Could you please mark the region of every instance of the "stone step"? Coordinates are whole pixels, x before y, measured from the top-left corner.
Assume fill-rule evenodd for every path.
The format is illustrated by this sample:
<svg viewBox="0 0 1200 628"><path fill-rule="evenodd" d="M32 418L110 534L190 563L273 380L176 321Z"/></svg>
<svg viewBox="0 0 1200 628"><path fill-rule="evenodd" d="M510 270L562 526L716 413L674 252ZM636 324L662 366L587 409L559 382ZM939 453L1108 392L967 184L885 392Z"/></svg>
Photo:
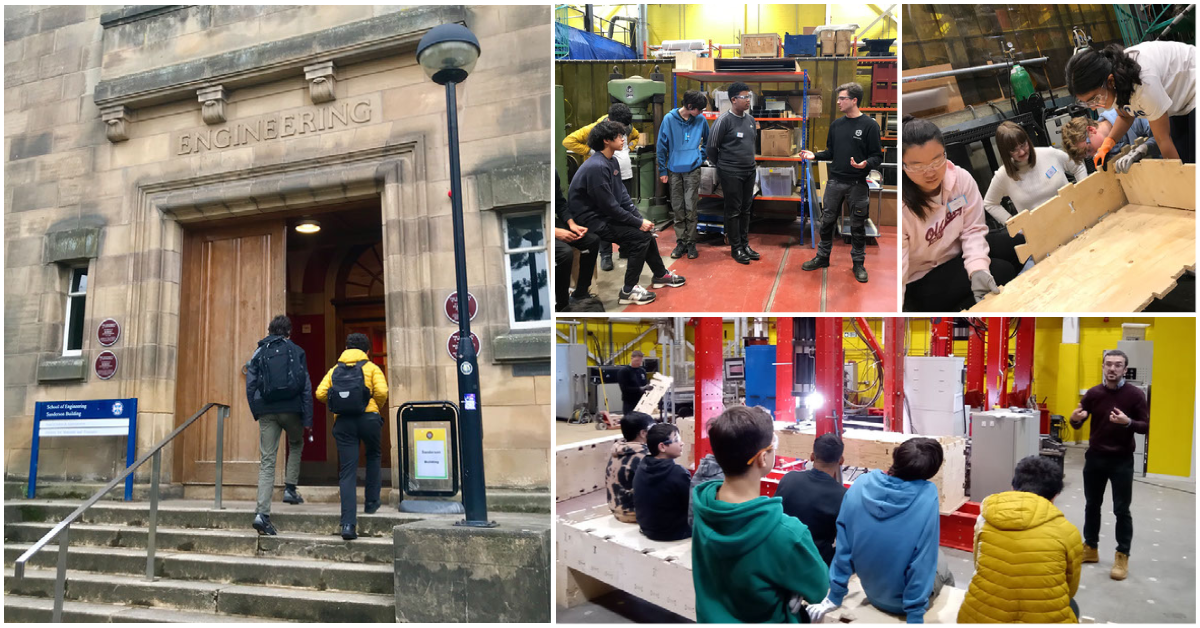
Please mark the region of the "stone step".
<svg viewBox="0 0 1200 628"><path fill-rule="evenodd" d="M258 617L246 617L215 613L191 612L159 608L132 607L71 601L64 601L62 618L63 622L114 623L184 623L279 622L280 620ZM4 619L6 623L50 623L53 615L53 599L6 595L4 601Z"/></svg>
<svg viewBox="0 0 1200 628"><path fill-rule="evenodd" d="M312 560L257 557L250 561L240 556L166 552L158 551L156 555L155 576L179 580L199 580L223 583L302 587L322 590L385 594L392 594L394 589L393 566L389 564L359 564ZM68 551L68 575L76 571L134 575L144 575L146 568L146 550L111 547L91 547L72 544ZM47 545L30 560L28 566L53 570L57 566L58 545ZM13 565L18 557L31 547L33 543L5 543L5 565Z"/></svg>
<svg viewBox="0 0 1200 628"><path fill-rule="evenodd" d="M212 502L178 501L159 501L158 527L251 530L254 517L254 504L245 502L225 502L223 511L212 510ZM340 517L338 506L328 504L302 504L274 507L271 516L272 523L278 530L331 535L338 533ZM149 504L141 502L110 502L102 501L89 508L78 521L85 523L146 527L149 516ZM63 501L5 501L5 521L42 522L57 523L71 514L81 502ZM391 537L394 526L418 521L428 516L381 510L370 515L359 512L357 516L357 532L360 537Z"/></svg>
<svg viewBox="0 0 1200 628"><path fill-rule="evenodd" d="M253 529L233 530L220 530L174 528L159 526L156 532L156 552L191 552L205 554L283 558L291 557L347 563L391 565L394 560L392 537L361 537L353 541L344 541L339 535L285 532L272 536L259 535ZM77 523L70 526L70 546L117 547L141 550L143 557L148 535L146 528L96 524ZM55 524L37 522L11 523L5 525L5 543L37 543Z"/></svg>
<svg viewBox="0 0 1200 628"><path fill-rule="evenodd" d="M35 500L85 500L90 498L107 484L107 482L38 482ZM4 500L26 500L27 490L27 481L4 481ZM184 496L184 487L180 485L161 484L160 489L160 499L178 499ZM139 501L148 501L150 497L150 486L148 482L134 483L133 490L133 499ZM124 483L121 483L104 496L105 500L120 501L124 500ZM283 496L280 491L280 501Z"/></svg>
<svg viewBox="0 0 1200 628"><path fill-rule="evenodd" d="M67 576L65 600L176 609L187 611L318 622L395 622L395 599L393 595L367 594L271 586L254 586L168 579L158 579L152 582L139 577L69 571ZM14 577L12 569L5 569L4 594L52 598L56 571L47 569L26 569L25 578L19 581Z"/></svg>

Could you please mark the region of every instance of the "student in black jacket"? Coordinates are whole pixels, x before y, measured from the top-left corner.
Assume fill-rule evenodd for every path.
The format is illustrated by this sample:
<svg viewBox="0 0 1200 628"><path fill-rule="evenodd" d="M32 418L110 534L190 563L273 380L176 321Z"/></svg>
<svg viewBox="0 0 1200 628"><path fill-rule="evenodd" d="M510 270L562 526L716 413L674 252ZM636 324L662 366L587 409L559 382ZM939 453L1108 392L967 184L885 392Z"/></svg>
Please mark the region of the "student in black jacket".
<svg viewBox="0 0 1200 628"><path fill-rule="evenodd" d="M809 528L814 542L826 565L830 565L834 555L834 542L836 538L836 522L846 490L840 479L840 468L843 461L843 443L837 435L831 432L815 439L810 460L814 463L812 468L802 472L788 472L781 481L775 496L783 499L783 512L798 519Z"/></svg>
<svg viewBox="0 0 1200 628"><path fill-rule="evenodd" d="M555 287L556 311L568 311L574 302L592 297L589 290L601 244L600 240L586 228L578 225L574 221L567 218L567 203L562 191L560 178L555 176ZM575 291L571 294L570 287L571 273L574 259L573 250L580 250L580 265Z"/></svg>
<svg viewBox="0 0 1200 628"><path fill-rule="evenodd" d="M622 413L627 414L633 411L640 399L649 387L647 373L643 365L644 356L641 351L636 350L631 353L630 363L618 371L617 381L621 391L622 401Z"/></svg>
<svg viewBox="0 0 1200 628"><path fill-rule="evenodd" d="M589 230L602 240L618 244L623 252L629 251L623 288L619 292L619 304L647 304L654 301L656 295L638 285L643 266L648 265L653 273L652 288L684 286L685 278L667 270L658 251L652 222L643 218L632 201L620 178L620 168L612 154L624 147L626 129L623 124L610 120L604 120L595 125L589 135L588 144L595 152L577 171L568 189L568 218Z"/></svg>
<svg viewBox="0 0 1200 628"><path fill-rule="evenodd" d="M647 444L651 455L642 461L634 478L634 499L636 518L641 531L647 538L657 541L673 541L691 538L691 528L688 524L688 511L690 487L690 472L674 461L682 454L682 441L677 426L663 423L655 425L647 432Z"/></svg>
<svg viewBox="0 0 1200 628"><path fill-rule="evenodd" d="M853 275L858 282L867 283L868 277L865 267L865 229L869 206L869 192L867 176L871 170L879 168L883 160L879 126L871 117L863 114L859 109L863 94L862 87L856 83L848 83L838 87L837 104L844 116L834 121L829 128L825 150L817 153L805 150L801 152L801 158L831 161L829 172L830 179L825 184L818 251L816 257L802 264L802 269L808 271L828 267L837 218L840 214L843 200L849 200L852 248Z"/></svg>

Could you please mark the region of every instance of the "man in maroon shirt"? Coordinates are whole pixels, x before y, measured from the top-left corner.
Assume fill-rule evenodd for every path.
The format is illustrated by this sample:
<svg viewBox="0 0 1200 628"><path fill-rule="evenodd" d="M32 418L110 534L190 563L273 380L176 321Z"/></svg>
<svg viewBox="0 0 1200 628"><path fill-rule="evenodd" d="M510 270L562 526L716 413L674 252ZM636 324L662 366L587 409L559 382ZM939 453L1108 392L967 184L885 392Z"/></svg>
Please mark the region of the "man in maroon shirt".
<svg viewBox="0 0 1200 628"><path fill-rule="evenodd" d="M1149 415L1146 397L1142 391L1123 380L1129 358L1121 350L1105 351L1103 362L1103 383L1088 390L1077 409L1071 415L1069 423L1078 430L1091 415L1093 421L1083 474L1085 498L1084 551L1083 562L1099 562L1098 547L1101 513L1106 485L1112 482L1113 506L1116 523L1117 550L1110 576L1117 581L1127 578L1129 554L1133 531L1130 508L1134 470L1133 455L1135 447L1134 433L1148 434Z"/></svg>

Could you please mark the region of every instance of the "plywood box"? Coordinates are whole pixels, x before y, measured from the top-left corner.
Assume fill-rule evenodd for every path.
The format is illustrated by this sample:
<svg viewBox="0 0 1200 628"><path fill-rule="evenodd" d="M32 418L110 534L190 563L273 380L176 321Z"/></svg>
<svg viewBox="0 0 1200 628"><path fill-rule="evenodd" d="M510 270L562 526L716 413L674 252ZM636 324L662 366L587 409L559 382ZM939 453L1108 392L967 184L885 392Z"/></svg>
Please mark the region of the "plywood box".
<svg viewBox="0 0 1200 628"><path fill-rule="evenodd" d="M681 51L676 53L674 71L714 71L714 60L710 57L700 57L697 53L690 51Z"/></svg>
<svg viewBox="0 0 1200 628"><path fill-rule="evenodd" d="M556 479L555 484L555 501L561 501L600 490L604 490L607 463L611 456L614 443L622 439L622 434L618 431L596 439L559 446L555 450Z"/></svg>
<svg viewBox="0 0 1200 628"><path fill-rule="evenodd" d="M761 155L768 156L786 157L792 155L792 133L784 129L767 129L760 132L761 144Z"/></svg>
<svg viewBox="0 0 1200 628"><path fill-rule="evenodd" d="M781 37L776 33L765 33L763 34L746 34L742 35L740 56L743 58L778 58L780 54Z"/></svg>

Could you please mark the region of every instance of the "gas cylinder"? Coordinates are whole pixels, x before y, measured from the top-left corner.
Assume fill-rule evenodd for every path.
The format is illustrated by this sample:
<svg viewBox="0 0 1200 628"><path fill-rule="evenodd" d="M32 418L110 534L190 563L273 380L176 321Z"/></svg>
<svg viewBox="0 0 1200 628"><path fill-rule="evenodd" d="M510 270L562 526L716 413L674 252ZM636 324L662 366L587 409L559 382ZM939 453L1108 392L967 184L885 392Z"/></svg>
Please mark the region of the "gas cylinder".
<svg viewBox="0 0 1200 628"><path fill-rule="evenodd" d="M1021 65L1013 64L1010 74L1010 81L1014 96L1018 103L1023 101L1035 92L1030 74Z"/></svg>

